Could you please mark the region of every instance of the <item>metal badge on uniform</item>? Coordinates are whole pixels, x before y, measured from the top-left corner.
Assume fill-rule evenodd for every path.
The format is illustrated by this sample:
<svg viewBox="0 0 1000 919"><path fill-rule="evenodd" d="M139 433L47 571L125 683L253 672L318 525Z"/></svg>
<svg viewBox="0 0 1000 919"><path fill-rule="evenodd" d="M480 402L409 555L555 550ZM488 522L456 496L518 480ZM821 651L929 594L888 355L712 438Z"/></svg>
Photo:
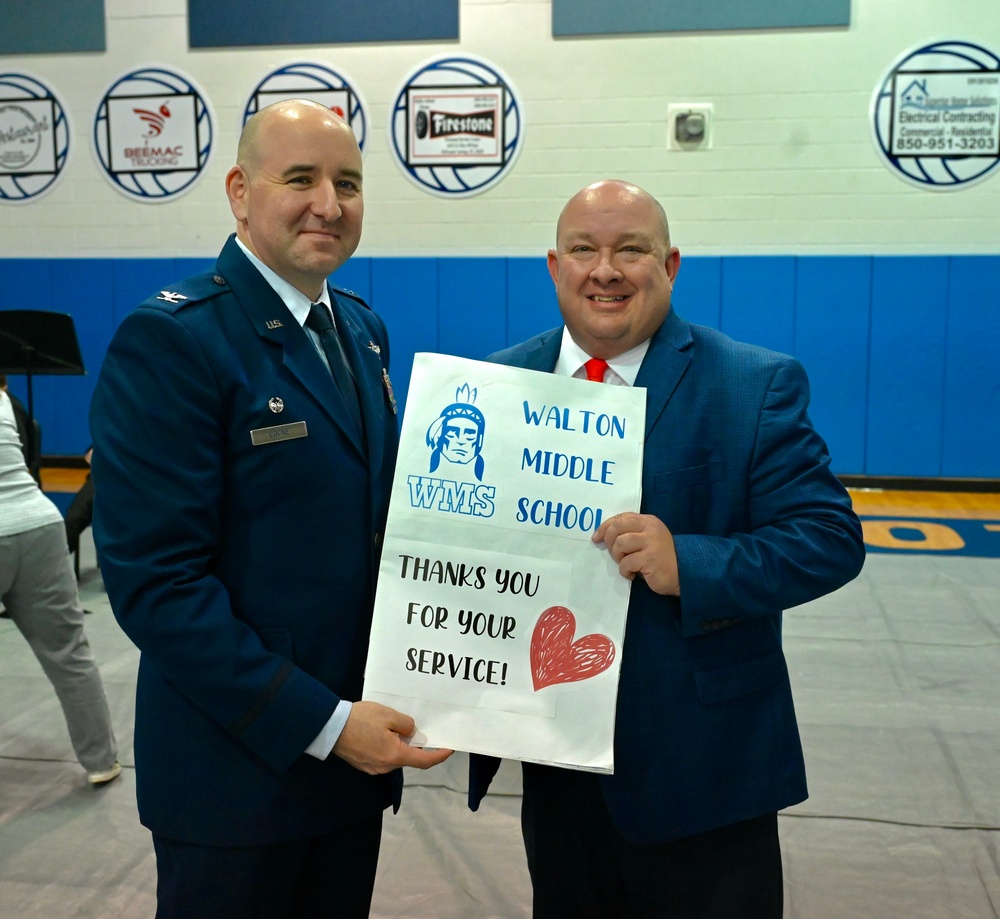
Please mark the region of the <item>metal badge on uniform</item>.
<svg viewBox="0 0 1000 919"><path fill-rule="evenodd" d="M380 347L372 341L369 341L368 348L377 354L380 354Z"/></svg>
<svg viewBox="0 0 1000 919"><path fill-rule="evenodd" d="M255 429L250 431L252 444L256 446L269 444L308 436L306 421L301 421L288 424Z"/></svg>
<svg viewBox="0 0 1000 919"><path fill-rule="evenodd" d="M281 413L284 408L283 400L279 397L275 396L268 399L268 408L274 413Z"/></svg>
<svg viewBox="0 0 1000 919"><path fill-rule="evenodd" d="M162 290L156 299L162 300L172 304L175 304L189 298L184 294Z"/></svg>
<svg viewBox="0 0 1000 919"><path fill-rule="evenodd" d="M394 394L392 385L387 370L383 368L382 380L394 415L398 413L397 403Z"/></svg>

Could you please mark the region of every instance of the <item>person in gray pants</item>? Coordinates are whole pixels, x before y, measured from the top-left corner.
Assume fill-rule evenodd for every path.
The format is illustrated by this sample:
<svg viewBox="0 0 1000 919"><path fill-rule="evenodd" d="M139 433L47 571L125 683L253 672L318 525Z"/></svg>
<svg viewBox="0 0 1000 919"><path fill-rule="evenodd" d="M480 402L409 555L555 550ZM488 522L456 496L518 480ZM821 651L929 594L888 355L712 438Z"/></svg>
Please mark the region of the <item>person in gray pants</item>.
<svg viewBox="0 0 1000 919"><path fill-rule="evenodd" d="M83 627L84 614L79 601L76 580L67 546L64 522L59 510L42 492L25 464L11 402L6 392L0 388L0 598L9 617L24 636L54 688L62 707L73 747L90 783L98 786L114 779L122 772L117 757L117 746L102 680Z"/></svg>

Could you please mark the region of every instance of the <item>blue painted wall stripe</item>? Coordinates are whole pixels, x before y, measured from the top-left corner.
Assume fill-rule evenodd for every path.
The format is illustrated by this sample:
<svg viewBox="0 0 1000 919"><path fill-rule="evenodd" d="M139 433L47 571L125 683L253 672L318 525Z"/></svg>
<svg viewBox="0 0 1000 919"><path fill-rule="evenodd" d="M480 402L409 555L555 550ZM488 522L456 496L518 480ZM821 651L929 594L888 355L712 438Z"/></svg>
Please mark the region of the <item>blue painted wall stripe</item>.
<svg viewBox="0 0 1000 919"><path fill-rule="evenodd" d="M384 320L390 332L390 372L398 403L401 419L405 406L405 398L414 354L422 351L439 352L438 283L439 259L405 258L372 259L372 286L370 303Z"/></svg>
<svg viewBox="0 0 1000 919"><path fill-rule="evenodd" d="M723 257L722 265L721 330L732 338L766 347L784 353L793 353L795 320L795 258L786 256L762 258L751 257Z"/></svg>
<svg viewBox="0 0 1000 919"><path fill-rule="evenodd" d="M722 284L721 257L682 257L681 264L675 281L672 301L679 314L690 322L721 330Z"/></svg>
<svg viewBox="0 0 1000 919"><path fill-rule="evenodd" d="M830 444L835 467L841 469L864 469L866 456L871 274L873 259L866 257L813 257L796 260L795 340L792 351L805 365L809 374L813 397L810 413L815 424Z"/></svg>
<svg viewBox="0 0 1000 919"><path fill-rule="evenodd" d="M941 434L944 412L944 376L949 258L943 257L891 257L875 259L873 275L871 330L871 372L868 396L868 444L866 472L873 475L949 476L943 467Z"/></svg>
<svg viewBox="0 0 1000 919"><path fill-rule="evenodd" d="M470 359L481 359L496 347L496 343L504 340L506 328L505 317L507 299L506 280L506 266L502 260L490 258L441 259L439 267L438 311L439 333L439 351Z"/></svg>
<svg viewBox="0 0 1000 919"><path fill-rule="evenodd" d="M972 476L980 474L975 470L996 469L1000 462L1000 379L996 368L1000 362L1000 256L987 257L955 257L951 259L947 300L947 332L945 344L946 362L943 399L946 406L942 429L943 469L951 470L949 475Z"/></svg>
<svg viewBox="0 0 1000 919"><path fill-rule="evenodd" d="M831 449L835 471L845 474L1000 478L1000 256L791 256L731 257L684 258L675 288L674 306L684 318L799 357L809 371L813 396L811 414ZM393 382L402 408L415 351L443 351L477 359L560 323L556 300L544 258L355 258L339 269L332 282L356 291L380 313L390 329ZM137 303L181 277L212 266L213 259L0 259L0 309L35 308L73 314L88 375L81 377L35 377L35 409L43 428L43 449L49 454L81 454L89 442L86 415L102 357L115 327ZM12 390L25 397L24 376L11 377Z"/></svg>

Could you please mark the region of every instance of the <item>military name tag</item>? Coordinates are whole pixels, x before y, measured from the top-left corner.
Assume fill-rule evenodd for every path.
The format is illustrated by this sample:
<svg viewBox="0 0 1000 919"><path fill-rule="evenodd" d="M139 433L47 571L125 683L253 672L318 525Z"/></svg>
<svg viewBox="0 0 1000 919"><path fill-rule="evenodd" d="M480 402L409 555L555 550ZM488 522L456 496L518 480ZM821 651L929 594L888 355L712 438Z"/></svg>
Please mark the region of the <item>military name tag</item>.
<svg viewBox="0 0 1000 919"><path fill-rule="evenodd" d="M251 430L251 440L253 445L261 445L278 442L285 440L304 437L308 434L306 422L301 421L288 424L274 426Z"/></svg>

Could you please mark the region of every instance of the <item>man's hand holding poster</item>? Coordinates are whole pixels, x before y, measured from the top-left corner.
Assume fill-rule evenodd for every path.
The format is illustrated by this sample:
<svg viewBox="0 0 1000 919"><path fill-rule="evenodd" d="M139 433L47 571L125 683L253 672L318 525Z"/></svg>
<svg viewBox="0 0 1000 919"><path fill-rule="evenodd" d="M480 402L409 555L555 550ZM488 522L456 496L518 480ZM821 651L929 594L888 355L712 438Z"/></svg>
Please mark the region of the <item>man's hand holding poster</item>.
<svg viewBox="0 0 1000 919"><path fill-rule="evenodd" d="M613 731L620 657L630 587L605 547L590 540L600 523L616 513L639 510L646 391L438 355L418 354L414 362L381 561L364 696L413 715L418 729L414 743L606 772L613 771Z"/></svg>

